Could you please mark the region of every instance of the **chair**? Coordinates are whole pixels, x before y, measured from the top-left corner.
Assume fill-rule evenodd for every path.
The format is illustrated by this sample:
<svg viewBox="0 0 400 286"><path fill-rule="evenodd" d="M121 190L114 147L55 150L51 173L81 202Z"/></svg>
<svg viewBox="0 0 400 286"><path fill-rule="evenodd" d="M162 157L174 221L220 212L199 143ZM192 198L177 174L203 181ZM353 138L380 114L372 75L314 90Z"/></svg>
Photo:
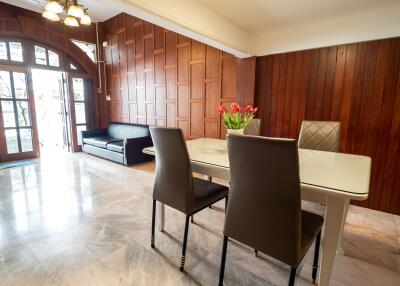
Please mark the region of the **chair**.
<svg viewBox="0 0 400 286"><path fill-rule="evenodd" d="M261 125L261 120L258 118L253 118L245 128L244 130L244 134L246 135L259 136L261 131L260 129Z"/></svg>
<svg viewBox="0 0 400 286"><path fill-rule="evenodd" d="M189 222L189 218L194 214L224 198L228 198L228 187L193 177L189 156L183 134L181 129L172 128L150 127L150 131L156 151L156 169L153 192L153 202L151 240L151 247L154 248L154 244L156 207L156 202L158 201L179 211L186 215L185 229L184 233L182 253L180 265L180 271L184 270L186 248L187 242Z"/></svg>
<svg viewBox="0 0 400 286"><path fill-rule="evenodd" d="M297 268L314 240L316 239L312 277L315 282L317 272L320 240L323 221L321 216L301 210L301 201L298 152L295 139L277 139L262 137L228 135L228 148L231 177L230 195L225 218L223 247L221 263L219 285L223 285L225 263L227 250L228 237L236 240L291 266L289 285L294 285Z"/></svg>
<svg viewBox="0 0 400 286"><path fill-rule="evenodd" d="M304 149L308 149L324 151L339 152L340 140L340 135L341 123L333 121L303 121L300 132L298 144L298 147Z"/></svg>

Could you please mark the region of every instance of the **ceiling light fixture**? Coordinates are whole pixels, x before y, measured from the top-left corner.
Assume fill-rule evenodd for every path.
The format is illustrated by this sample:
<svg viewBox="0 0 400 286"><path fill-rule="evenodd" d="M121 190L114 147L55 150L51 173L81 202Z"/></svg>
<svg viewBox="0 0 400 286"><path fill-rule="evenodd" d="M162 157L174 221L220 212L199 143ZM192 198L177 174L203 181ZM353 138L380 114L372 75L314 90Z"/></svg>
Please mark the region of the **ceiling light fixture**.
<svg viewBox="0 0 400 286"><path fill-rule="evenodd" d="M60 4L59 1L54 0L50 0L46 3L45 8L45 10L56 14L57 13L62 13L64 9L64 5Z"/></svg>
<svg viewBox="0 0 400 286"><path fill-rule="evenodd" d="M79 25L78 21L75 17L71 16L67 16L64 20L64 24L71 27L79 27Z"/></svg>
<svg viewBox="0 0 400 286"><path fill-rule="evenodd" d="M52 21L60 21L60 19L59 15L50 11L46 10L44 12L43 10L42 16Z"/></svg>
<svg viewBox="0 0 400 286"><path fill-rule="evenodd" d="M91 23L91 19L87 12L87 9L84 10L84 15L81 17L80 24L85 25L90 25Z"/></svg>
<svg viewBox="0 0 400 286"><path fill-rule="evenodd" d="M80 18L84 16L84 12L81 6L81 5L78 4L76 0L68 7L67 14L70 16L77 17L75 18Z"/></svg>
<svg viewBox="0 0 400 286"><path fill-rule="evenodd" d="M88 13L86 8L79 4L77 0L48 0L44 8L42 15L43 17L52 21L63 21L64 24L71 27L79 27L79 21L81 25L90 25L92 21ZM63 20L60 19L63 18Z"/></svg>

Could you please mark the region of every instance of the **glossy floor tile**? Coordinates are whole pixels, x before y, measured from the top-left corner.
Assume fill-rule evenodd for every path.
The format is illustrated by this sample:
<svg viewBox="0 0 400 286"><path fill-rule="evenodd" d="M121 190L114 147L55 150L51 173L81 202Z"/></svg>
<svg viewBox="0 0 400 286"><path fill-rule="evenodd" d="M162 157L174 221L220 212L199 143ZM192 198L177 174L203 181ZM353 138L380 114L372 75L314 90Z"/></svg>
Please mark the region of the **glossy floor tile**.
<svg viewBox="0 0 400 286"><path fill-rule="evenodd" d="M149 242L151 211L151 197L154 168L153 162L131 167L127 167L82 153L71 154L60 152L44 153L39 163L0 171L0 285L97 285L112 286L141 285L217 285L224 218L224 203L218 203L212 208L195 215L195 221L189 228L186 273L178 271L185 216L169 208L166 209L167 220L164 232L156 232L156 249L150 249ZM343 244L345 255L337 255L331 282L332 285L400 285L400 217L366 209L351 206L345 227ZM287 285L288 267L262 254L255 258L252 249L231 240L228 249L225 285ZM311 267L313 247L302 264L296 285L311 285ZM318 213L324 213L324 207L304 202L304 207Z"/></svg>

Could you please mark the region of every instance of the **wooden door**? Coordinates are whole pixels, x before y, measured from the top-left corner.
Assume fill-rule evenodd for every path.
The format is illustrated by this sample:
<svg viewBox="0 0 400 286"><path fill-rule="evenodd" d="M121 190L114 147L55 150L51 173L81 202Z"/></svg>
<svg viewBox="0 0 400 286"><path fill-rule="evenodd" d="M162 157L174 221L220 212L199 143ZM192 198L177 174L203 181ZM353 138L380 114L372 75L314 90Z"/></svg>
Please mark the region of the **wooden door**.
<svg viewBox="0 0 400 286"><path fill-rule="evenodd" d="M82 140L81 136L81 132L89 129L92 127L93 117L90 107L92 104L91 91L93 87L93 79L90 78L84 75L68 73L68 85L69 107L70 123L72 150L73 152L77 152L81 151Z"/></svg>
<svg viewBox="0 0 400 286"><path fill-rule="evenodd" d="M14 66L0 65L0 110L1 116L0 123L1 131L0 137L1 145L0 149L1 161L9 161L39 157L39 148L38 135L35 114L35 110L32 86L32 82L31 75L27 68Z"/></svg>

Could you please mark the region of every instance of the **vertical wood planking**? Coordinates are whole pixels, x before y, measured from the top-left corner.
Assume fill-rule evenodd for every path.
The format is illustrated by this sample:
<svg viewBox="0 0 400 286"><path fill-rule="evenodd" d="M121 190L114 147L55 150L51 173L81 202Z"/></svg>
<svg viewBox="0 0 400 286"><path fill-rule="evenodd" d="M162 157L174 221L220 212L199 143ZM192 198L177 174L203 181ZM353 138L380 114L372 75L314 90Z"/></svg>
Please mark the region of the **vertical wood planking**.
<svg viewBox="0 0 400 286"><path fill-rule="evenodd" d="M104 49L107 69L107 82L112 99L111 106L111 120L152 125L178 127L182 128L187 139L203 137L224 138L225 132L221 125L221 117L216 111L217 104L229 106L232 102L251 103L254 98L255 76L255 58L240 60L233 56L199 42L126 14L121 14L105 22L106 31L104 37L112 44Z"/></svg>
<svg viewBox="0 0 400 286"><path fill-rule="evenodd" d="M400 215L400 38L391 39L336 46L291 53L271 55L257 58L257 65L255 99L260 108L262 123L269 126L262 128L262 134L268 136L297 137L302 120L340 120L342 125L340 152L366 155L372 157L372 168L369 200L364 202L356 202L356 204Z"/></svg>

